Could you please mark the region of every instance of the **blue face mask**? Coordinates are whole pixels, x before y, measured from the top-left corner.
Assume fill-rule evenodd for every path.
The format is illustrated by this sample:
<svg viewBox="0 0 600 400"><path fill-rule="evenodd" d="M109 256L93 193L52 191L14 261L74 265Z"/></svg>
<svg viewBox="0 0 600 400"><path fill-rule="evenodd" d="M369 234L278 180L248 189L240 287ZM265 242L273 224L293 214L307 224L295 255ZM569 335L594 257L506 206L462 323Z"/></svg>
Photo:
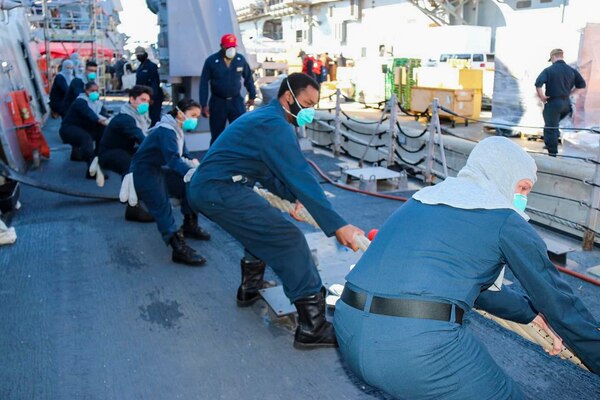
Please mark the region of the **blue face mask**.
<svg viewBox="0 0 600 400"><path fill-rule="evenodd" d="M526 196L522 194L516 193L514 194L513 203L514 207L519 210L524 212L526 208L527 204L527 196Z"/></svg>
<svg viewBox="0 0 600 400"><path fill-rule="evenodd" d="M143 102L145 103L141 103L137 106L137 110L140 115L142 115L146 114L149 110L149 103L147 103Z"/></svg>
<svg viewBox="0 0 600 400"><path fill-rule="evenodd" d="M96 73L92 72L91 72L87 74L88 80L93 81L95 80L97 76Z"/></svg>
<svg viewBox="0 0 600 400"><path fill-rule="evenodd" d="M98 100L99 100L100 96L98 92L96 91L89 93L89 95L88 96L91 101L94 102Z"/></svg>
<svg viewBox="0 0 600 400"><path fill-rule="evenodd" d="M289 81L286 81L288 88L294 99L295 103L297 107L290 107L290 111L285 110L294 117L295 117L297 126L301 127L311 123L313 121L315 114L315 109L311 107L312 108L303 108L298 101L291 88ZM296 113L292 112L292 108L296 108Z"/></svg>
<svg viewBox="0 0 600 400"><path fill-rule="evenodd" d="M192 131L196 128L198 123L198 119L196 118L186 118L183 123L182 125L182 129L185 131Z"/></svg>

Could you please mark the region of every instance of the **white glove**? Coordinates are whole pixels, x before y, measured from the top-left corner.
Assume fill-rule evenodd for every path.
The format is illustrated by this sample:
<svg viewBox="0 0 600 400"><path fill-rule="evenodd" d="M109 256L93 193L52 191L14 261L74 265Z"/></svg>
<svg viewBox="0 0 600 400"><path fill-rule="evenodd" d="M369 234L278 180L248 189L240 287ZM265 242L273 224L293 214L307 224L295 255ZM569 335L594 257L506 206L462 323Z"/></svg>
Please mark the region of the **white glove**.
<svg viewBox="0 0 600 400"><path fill-rule="evenodd" d="M119 198L122 203L127 203L132 206L136 206L138 203L138 199L134 184L133 177L133 173L128 173L123 179L119 195Z"/></svg>
<svg viewBox="0 0 600 400"><path fill-rule="evenodd" d="M94 158L88 169L89 174L92 176L96 176L97 169L99 168L98 161L99 163L98 157L94 157Z"/></svg>
<svg viewBox="0 0 600 400"><path fill-rule="evenodd" d="M16 233L14 227L7 227L1 219L0 222L0 245L16 243L15 242L17 238Z"/></svg>
<svg viewBox="0 0 600 400"><path fill-rule="evenodd" d="M105 177L100 167L98 166L97 170L96 179L96 183L98 187L103 187L105 183Z"/></svg>
<svg viewBox="0 0 600 400"><path fill-rule="evenodd" d="M88 169L89 174L93 177L94 177L95 175L96 179L97 186L102 187L104 186L105 182L105 177L99 165L99 161L98 157L94 157L94 158Z"/></svg>
<svg viewBox="0 0 600 400"><path fill-rule="evenodd" d="M197 167L193 167L195 168L190 168L186 174L185 175L183 179L185 183L189 183L191 181L192 177L196 171L197 169Z"/></svg>

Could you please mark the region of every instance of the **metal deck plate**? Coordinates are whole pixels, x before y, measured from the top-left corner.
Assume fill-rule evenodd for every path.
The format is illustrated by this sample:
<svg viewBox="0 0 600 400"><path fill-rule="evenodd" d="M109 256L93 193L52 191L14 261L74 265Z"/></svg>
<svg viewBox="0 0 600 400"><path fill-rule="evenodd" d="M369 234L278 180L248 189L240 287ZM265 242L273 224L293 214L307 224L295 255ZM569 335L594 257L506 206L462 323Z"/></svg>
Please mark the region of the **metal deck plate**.
<svg viewBox="0 0 600 400"><path fill-rule="evenodd" d="M317 259L318 269L325 287L328 287L336 283L344 285L345 281L345 277L350 270L350 265L355 264L361 256L362 252L353 252L345 247L339 245L335 238L329 238L320 232L311 233L304 235L313 254ZM295 308L285 295L281 286L264 289L260 291L262 297L277 317L282 317L296 312Z"/></svg>
<svg viewBox="0 0 600 400"><path fill-rule="evenodd" d="M369 179L374 176L376 180L391 179L397 179L400 175L398 172L381 167L368 167L366 168L347 169L343 171L343 174L359 179L363 176L363 179Z"/></svg>
<svg viewBox="0 0 600 400"><path fill-rule="evenodd" d="M276 315L279 318L296 312L294 305L290 303L289 299L284 294L282 285L270 288L260 290L260 294L267 304Z"/></svg>

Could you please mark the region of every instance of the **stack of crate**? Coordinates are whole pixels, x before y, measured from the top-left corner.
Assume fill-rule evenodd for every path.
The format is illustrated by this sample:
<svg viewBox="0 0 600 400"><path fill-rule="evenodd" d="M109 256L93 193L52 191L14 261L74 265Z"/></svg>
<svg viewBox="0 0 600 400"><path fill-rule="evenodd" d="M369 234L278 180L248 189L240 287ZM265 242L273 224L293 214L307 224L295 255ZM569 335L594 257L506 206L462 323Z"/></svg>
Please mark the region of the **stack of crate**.
<svg viewBox="0 0 600 400"><path fill-rule="evenodd" d="M416 86L416 81L414 78L414 69L420 67L421 63L421 59L403 58L395 58L393 61L391 66L388 66L386 77L385 94L386 99L390 98L392 94L396 94L400 102L405 109L410 109L411 90L413 86Z"/></svg>

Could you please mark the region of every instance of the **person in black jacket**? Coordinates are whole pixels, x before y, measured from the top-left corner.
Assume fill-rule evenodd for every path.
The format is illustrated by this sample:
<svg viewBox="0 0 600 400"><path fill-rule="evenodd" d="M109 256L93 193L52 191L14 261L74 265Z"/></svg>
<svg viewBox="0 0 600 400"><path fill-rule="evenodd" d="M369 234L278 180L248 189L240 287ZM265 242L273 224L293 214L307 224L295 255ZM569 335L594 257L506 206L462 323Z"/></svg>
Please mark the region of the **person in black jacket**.
<svg viewBox="0 0 600 400"><path fill-rule="evenodd" d="M151 127L161 120L161 111L163 99L162 89L160 87L160 78L157 65L148 59L148 55L144 48L138 46L135 50L135 54L140 64L136 72L136 85L144 85L150 87L153 93L153 100L149 112L151 123Z"/></svg>
<svg viewBox="0 0 600 400"><path fill-rule="evenodd" d="M572 112L570 97L586 87L586 83L579 72L565 63L563 50L559 49L552 49L549 61L552 65L543 70L537 78L535 84L537 95L544 105L543 113L544 123L544 142L550 156L555 156L558 152L558 141L560 134L558 127L560 121ZM545 92L541 87L545 85Z"/></svg>
<svg viewBox="0 0 600 400"><path fill-rule="evenodd" d="M94 142L96 142L96 148L102 136L104 128L108 123L107 116L99 100L98 85L93 82L87 82L84 87L84 92L79 95L69 108L62 122L59 132L59 134L63 142L78 148L82 159L87 162L88 168L95 155L95 149ZM86 177L92 179L86 167Z"/></svg>
<svg viewBox="0 0 600 400"><path fill-rule="evenodd" d="M61 67L61 71L56 75L49 95L50 98L49 105L53 113L64 117L67 111L64 107L63 101L73 77L73 62L70 60L64 60Z"/></svg>
<svg viewBox="0 0 600 400"><path fill-rule="evenodd" d="M129 90L129 102L122 106L119 113L111 119L102 136L99 152L99 163L102 169L107 169L118 173L123 177L129 172L131 161L137 149L137 145L141 144L145 137L150 126L150 120L148 113L152 92L150 87L137 85ZM125 216L126 220L144 222L154 222L153 218L141 207L127 205Z"/></svg>

